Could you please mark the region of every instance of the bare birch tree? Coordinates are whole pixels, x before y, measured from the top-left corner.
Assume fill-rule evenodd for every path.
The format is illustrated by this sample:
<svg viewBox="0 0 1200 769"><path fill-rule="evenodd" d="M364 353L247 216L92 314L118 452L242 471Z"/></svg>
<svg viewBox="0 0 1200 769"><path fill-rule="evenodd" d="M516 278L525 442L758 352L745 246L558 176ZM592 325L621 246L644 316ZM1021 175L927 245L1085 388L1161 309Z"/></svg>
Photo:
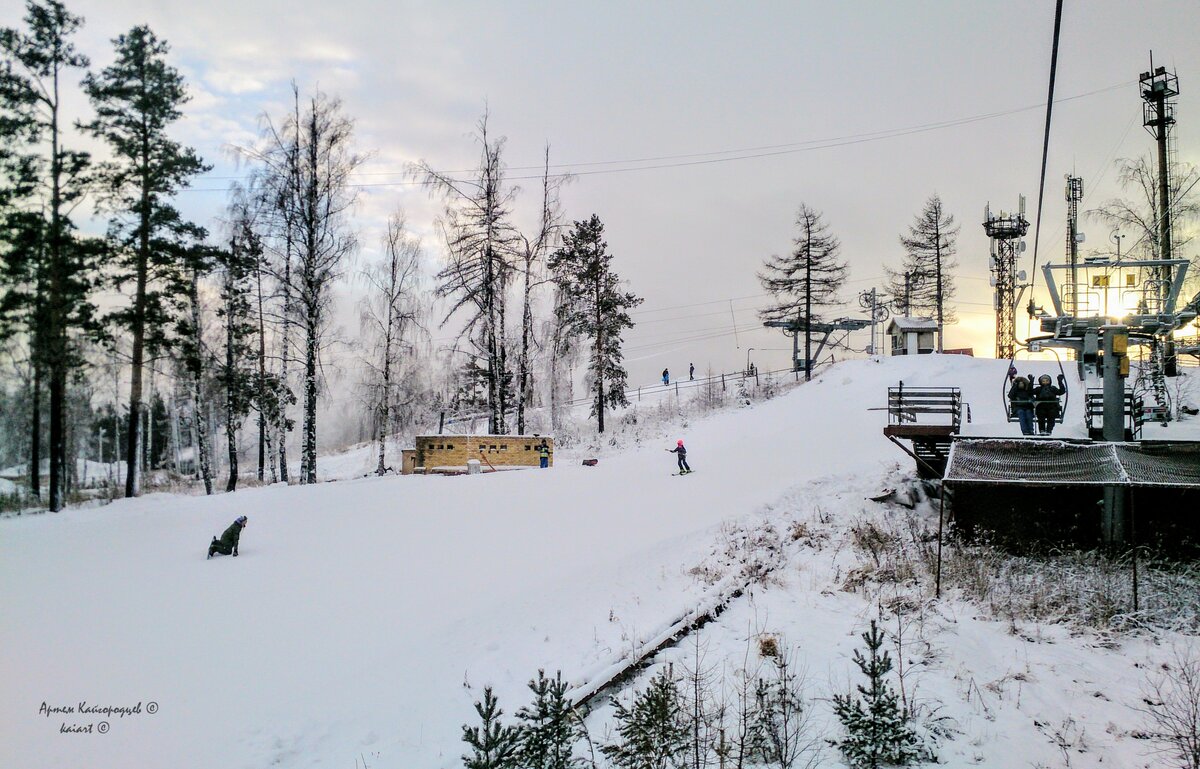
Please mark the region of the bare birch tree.
<svg viewBox="0 0 1200 769"><path fill-rule="evenodd" d="M378 444L377 475L386 473L386 440L392 426L398 400L404 397L399 386L405 353L412 350L412 333L419 330L424 313L424 304L419 294L421 243L407 229L404 213L398 211L390 217L383 240L384 258L362 271L369 291L360 304L362 332L370 339L369 356L364 360L369 376L367 387L371 397L374 420L374 436Z"/></svg>

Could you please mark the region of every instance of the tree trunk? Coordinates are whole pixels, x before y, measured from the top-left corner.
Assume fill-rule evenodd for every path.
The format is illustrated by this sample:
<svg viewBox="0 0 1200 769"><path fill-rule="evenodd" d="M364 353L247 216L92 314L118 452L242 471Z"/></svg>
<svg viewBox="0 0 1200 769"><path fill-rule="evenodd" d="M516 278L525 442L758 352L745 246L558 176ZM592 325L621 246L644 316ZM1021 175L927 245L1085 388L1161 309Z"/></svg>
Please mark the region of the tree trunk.
<svg viewBox="0 0 1200 769"><path fill-rule="evenodd" d="M518 365L518 379L517 430L519 435L525 435L525 413L530 390L529 351L531 340L533 319L531 303L531 277L532 267L531 262L526 260L525 281L523 296L522 329L521 347Z"/></svg>
<svg viewBox="0 0 1200 769"><path fill-rule="evenodd" d="M41 408L41 367L35 362L33 368L32 402L31 443L30 485L33 496L37 499L41 500L40 479Z"/></svg>
<svg viewBox="0 0 1200 769"><path fill-rule="evenodd" d="M313 484L317 481L316 455L317 447L316 424L317 394L317 362L318 330L315 325L317 321L316 308L309 308L309 318L306 330L305 363L305 387L304 434L302 483Z"/></svg>
<svg viewBox="0 0 1200 769"><path fill-rule="evenodd" d="M226 354L225 379L226 401L226 427L227 449L229 461L226 492L236 491L238 475L237 436L238 407L237 402L238 396L234 389L238 387L235 354L235 328L238 321L235 317L232 299L234 291L230 271L226 270ZM233 246L233 258L237 259L236 242Z"/></svg>
<svg viewBox="0 0 1200 769"><path fill-rule="evenodd" d="M260 483L264 482L267 446L267 429L265 411L265 404L268 398L267 392L266 361L265 348L266 348L262 285L261 248L259 248L259 263L255 264L259 326L258 373L258 456L257 477Z"/></svg>
<svg viewBox="0 0 1200 769"><path fill-rule="evenodd" d="M197 270L193 270L190 289L193 329L195 336L196 359L193 363L192 380L193 419L197 433L198 466L207 496L213 494L212 472L208 441L208 418L203 398L203 353L200 305L198 285L199 275Z"/></svg>

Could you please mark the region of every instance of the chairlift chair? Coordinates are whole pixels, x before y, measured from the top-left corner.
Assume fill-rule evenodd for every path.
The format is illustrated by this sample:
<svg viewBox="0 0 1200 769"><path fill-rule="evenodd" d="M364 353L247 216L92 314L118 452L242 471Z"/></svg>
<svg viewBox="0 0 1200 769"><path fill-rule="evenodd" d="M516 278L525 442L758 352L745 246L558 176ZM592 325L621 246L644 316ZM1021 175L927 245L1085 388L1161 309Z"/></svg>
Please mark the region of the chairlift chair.
<svg viewBox="0 0 1200 769"><path fill-rule="evenodd" d="M1017 357L1021 352L1033 352L1050 351L1054 356L1060 370L1064 391L1062 403L1055 420L1056 424L1063 424L1069 401L1070 389L1067 385L1064 369L1060 355L1053 347L1045 347L1041 345L1042 339L1029 339L1025 348L1018 348L1009 362L1002 386L1002 401L1006 414L1007 421L1011 423L1019 423L1019 416L1012 410L1008 395L1012 382L1009 376L1009 372L1014 370Z"/></svg>

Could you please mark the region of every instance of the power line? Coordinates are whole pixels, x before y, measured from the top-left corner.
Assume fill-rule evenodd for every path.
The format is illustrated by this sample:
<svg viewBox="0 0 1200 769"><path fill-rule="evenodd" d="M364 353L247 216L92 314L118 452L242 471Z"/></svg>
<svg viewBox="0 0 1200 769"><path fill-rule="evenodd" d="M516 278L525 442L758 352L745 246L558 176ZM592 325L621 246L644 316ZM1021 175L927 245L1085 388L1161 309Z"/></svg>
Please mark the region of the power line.
<svg viewBox="0 0 1200 769"><path fill-rule="evenodd" d="M787 144L679 155L666 155L637 159L589 162L569 164L554 164L550 168L578 168L588 166L619 165L629 163L651 163L619 168L597 168L549 174L550 178L607 174L715 164L801 153L879 141L960 126L1008 116L1040 108L1042 103L1022 107L919 125L822 139L809 140ZM431 183L422 179L399 181L350 183L348 187L361 189L377 187L426 186ZM1129 86L1130 80L1061 99L1057 103L1077 100ZM184 188L181 192L226 192L227 188ZM408 171L358 172L358 176L375 175L402 175ZM507 177L512 181L542 179L544 175L540 174ZM245 181L247 177L205 177L214 180ZM541 169L545 166L518 166L509 170ZM446 173L471 173L469 169Z"/></svg>

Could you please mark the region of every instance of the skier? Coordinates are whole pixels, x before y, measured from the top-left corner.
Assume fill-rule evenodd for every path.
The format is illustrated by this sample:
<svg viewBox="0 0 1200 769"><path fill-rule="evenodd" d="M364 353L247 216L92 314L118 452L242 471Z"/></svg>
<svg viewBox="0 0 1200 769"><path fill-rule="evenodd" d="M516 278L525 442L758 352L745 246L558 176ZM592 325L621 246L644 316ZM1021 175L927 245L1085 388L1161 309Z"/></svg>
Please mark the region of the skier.
<svg viewBox="0 0 1200 769"><path fill-rule="evenodd" d="M247 522L247 517L243 515L238 517L223 533L220 538L214 537L210 545L207 558L211 558L216 553L227 555L231 554L237 558L240 536Z"/></svg>
<svg viewBox="0 0 1200 769"><path fill-rule="evenodd" d="M1032 390L1031 377L1016 376L1016 372L1013 368L1009 373L1013 383L1008 394L1012 411L1017 415L1022 435L1034 435L1034 406Z"/></svg>
<svg viewBox="0 0 1200 769"><path fill-rule="evenodd" d="M667 368L664 368L662 375L662 382L664 386L669 385L669 372Z"/></svg>
<svg viewBox="0 0 1200 769"><path fill-rule="evenodd" d="M550 454L550 450L545 439L543 439L538 447L540 464L540 468L544 469L548 468Z"/></svg>
<svg viewBox="0 0 1200 769"><path fill-rule="evenodd" d="M1040 435L1050 435L1061 409L1059 399L1065 392L1065 377L1059 373L1057 387L1053 385L1050 375L1044 374L1038 378L1038 385L1032 392L1038 424Z"/></svg>
<svg viewBox="0 0 1200 769"><path fill-rule="evenodd" d="M677 441L676 449L666 450L670 453L677 453L677 458L679 471L679 475L687 474L692 472L690 467L687 462L686 457L687 452L682 439Z"/></svg>
<svg viewBox="0 0 1200 769"><path fill-rule="evenodd" d="M694 364L689 363L689 381L694 380L694 373L695 369Z"/></svg>

